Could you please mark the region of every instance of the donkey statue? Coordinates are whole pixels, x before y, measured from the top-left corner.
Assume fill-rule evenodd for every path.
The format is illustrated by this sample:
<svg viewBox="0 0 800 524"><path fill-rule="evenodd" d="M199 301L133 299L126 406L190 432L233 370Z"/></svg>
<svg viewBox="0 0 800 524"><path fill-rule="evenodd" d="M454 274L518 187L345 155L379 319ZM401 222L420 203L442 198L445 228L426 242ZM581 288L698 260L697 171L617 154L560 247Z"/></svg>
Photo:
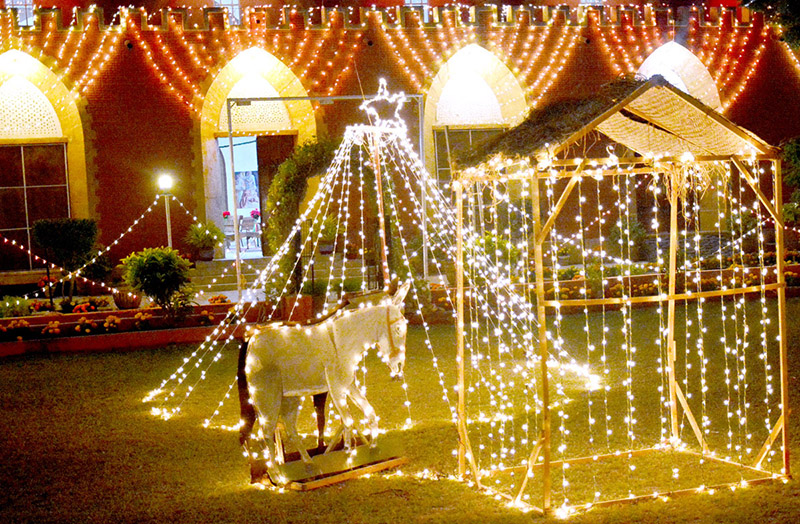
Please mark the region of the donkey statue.
<svg viewBox="0 0 800 524"><path fill-rule="evenodd" d="M271 461L277 456L272 436L280 417L283 421L289 442L300 454L305 463L311 463L311 458L298 437L296 425L300 397L328 392L344 426L345 443L349 443L353 422L347 402L348 398L356 404L368 419L373 443L378 431L378 418L374 410L360 390L354 386L356 368L367 349L376 345L383 360L390 368L392 376L401 376L405 358L405 345L407 323L402 311L402 305L411 285L407 283L376 305L361 304L358 309L345 309L318 323L307 325L270 324L259 328L242 344L239 357L238 384L242 424L240 428L240 441L244 446L248 442L257 416L266 439Z"/></svg>

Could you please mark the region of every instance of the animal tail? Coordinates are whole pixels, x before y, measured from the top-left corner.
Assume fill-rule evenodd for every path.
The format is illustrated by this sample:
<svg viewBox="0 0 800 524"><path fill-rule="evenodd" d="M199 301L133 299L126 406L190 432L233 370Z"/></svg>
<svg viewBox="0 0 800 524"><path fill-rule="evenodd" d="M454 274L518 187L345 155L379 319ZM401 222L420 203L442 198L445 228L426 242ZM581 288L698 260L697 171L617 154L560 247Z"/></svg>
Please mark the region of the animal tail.
<svg viewBox="0 0 800 524"><path fill-rule="evenodd" d="M255 409L251 402L247 378L245 370L248 345L248 340L245 339L240 348L237 373L237 380L240 408L241 424L240 431L240 444L243 445L248 441L256 420L256 414Z"/></svg>

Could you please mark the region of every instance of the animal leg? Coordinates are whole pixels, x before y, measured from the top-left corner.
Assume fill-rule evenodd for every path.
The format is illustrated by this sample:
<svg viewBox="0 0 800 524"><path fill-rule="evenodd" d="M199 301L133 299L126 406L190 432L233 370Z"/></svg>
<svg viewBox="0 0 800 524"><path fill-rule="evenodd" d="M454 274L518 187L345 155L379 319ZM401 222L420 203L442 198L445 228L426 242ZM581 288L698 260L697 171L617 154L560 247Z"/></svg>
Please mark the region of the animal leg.
<svg viewBox="0 0 800 524"><path fill-rule="evenodd" d="M277 456L273 437L275 432L281 408L282 388L280 373L277 369L262 369L254 373L249 379L253 404L257 413L262 432L266 437L266 443L269 454L267 464L272 480L276 481L274 466Z"/></svg>
<svg viewBox="0 0 800 524"><path fill-rule="evenodd" d="M326 379L328 383L329 391L332 402L340 417L342 422L342 429L344 436L344 440L345 448L350 448L352 439L352 430L353 422L347 402L347 387L343 385L328 373L326 371ZM332 441L333 446L336 441Z"/></svg>
<svg viewBox="0 0 800 524"><path fill-rule="evenodd" d="M326 420L325 417L325 410L327 402L328 392L313 395L313 401L315 409L318 435L317 444L317 449L321 451L325 448L324 437L324 432Z"/></svg>
<svg viewBox="0 0 800 524"><path fill-rule="evenodd" d="M370 427L370 445L374 447L376 438L378 434L378 417L373 408L359 388L354 384L348 389L348 395L361 410L369 421Z"/></svg>
<svg viewBox="0 0 800 524"><path fill-rule="evenodd" d="M311 458L298 435L296 423L298 414L298 409L300 405L300 399L297 397L283 397L281 405L281 417L284 422L287 437L293 447L299 452L304 463L308 464L312 463Z"/></svg>

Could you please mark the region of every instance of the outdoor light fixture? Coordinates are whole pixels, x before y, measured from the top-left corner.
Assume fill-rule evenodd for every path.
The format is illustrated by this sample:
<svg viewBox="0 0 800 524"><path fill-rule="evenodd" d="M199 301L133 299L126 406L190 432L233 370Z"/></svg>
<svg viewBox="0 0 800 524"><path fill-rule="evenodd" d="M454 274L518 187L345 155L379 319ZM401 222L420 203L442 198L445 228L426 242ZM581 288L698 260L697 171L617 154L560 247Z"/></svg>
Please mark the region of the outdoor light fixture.
<svg viewBox="0 0 800 524"><path fill-rule="evenodd" d="M174 184L174 178L170 175L165 173L160 175L157 180L157 184L160 191L164 198L166 218L167 238L168 247L172 248L172 239L171 228L170 209L169 200L171 196L170 191Z"/></svg>
<svg viewBox="0 0 800 524"><path fill-rule="evenodd" d="M169 193L174 184L174 180L172 176L168 174L161 174L157 180L157 184L162 193Z"/></svg>

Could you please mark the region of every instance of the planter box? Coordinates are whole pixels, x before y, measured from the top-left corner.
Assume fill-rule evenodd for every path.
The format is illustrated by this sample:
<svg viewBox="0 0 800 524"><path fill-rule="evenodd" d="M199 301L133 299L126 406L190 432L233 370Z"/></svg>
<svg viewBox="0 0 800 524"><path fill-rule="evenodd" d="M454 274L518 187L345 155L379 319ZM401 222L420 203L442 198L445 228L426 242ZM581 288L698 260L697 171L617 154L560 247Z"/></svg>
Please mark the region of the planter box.
<svg viewBox="0 0 800 524"><path fill-rule="evenodd" d="M0 327L7 327L13 322L25 321L29 327L9 331L4 336L10 340L4 342L0 338L0 356L11 354L20 354L28 351L11 348L29 342L55 348L60 347L61 341L74 339L79 342L68 342L67 347L86 345L91 348L93 343L87 343L86 340L98 338L103 340L102 344L113 343L113 339L103 339L102 337L114 337L123 335L143 340L147 339L150 333L169 332L181 332L181 330L203 330L209 334L227 314L231 304L195 306L181 326L175 327L168 325L160 308L151 308L135 310L105 310L86 313L50 313L24 317L10 318L0 320ZM249 308L245 320L250 323L258 321L263 307L269 307L262 303L259 307ZM119 318L118 327L110 332L106 332L102 325L110 315ZM42 330L51 322L58 322L59 334L42 334ZM142 313L152 315L145 325L137 328L136 324L137 320L136 315ZM84 326L90 329L89 333L76 331L76 327L81 325L81 318L85 319ZM179 338L171 342L181 343L194 341ZM12 340L17 336L23 336L23 341ZM196 340L201 342L206 334ZM91 328L91 323L95 323L95 327Z"/></svg>
<svg viewBox="0 0 800 524"><path fill-rule="evenodd" d="M216 326L197 327L101 334L86 336L65 336L0 343L0 358L10 356L37 353L72 353L120 351L161 347L171 344L200 343L210 336ZM243 326L237 326L234 337L239 338L243 337L244 330Z"/></svg>
<svg viewBox="0 0 800 524"><path fill-rule="evenodd" d="M280 318L284 320L299 322L303 322L312 319L314 314L313 298L309 295L290 295L282 298L279 307Z"/></svg>

